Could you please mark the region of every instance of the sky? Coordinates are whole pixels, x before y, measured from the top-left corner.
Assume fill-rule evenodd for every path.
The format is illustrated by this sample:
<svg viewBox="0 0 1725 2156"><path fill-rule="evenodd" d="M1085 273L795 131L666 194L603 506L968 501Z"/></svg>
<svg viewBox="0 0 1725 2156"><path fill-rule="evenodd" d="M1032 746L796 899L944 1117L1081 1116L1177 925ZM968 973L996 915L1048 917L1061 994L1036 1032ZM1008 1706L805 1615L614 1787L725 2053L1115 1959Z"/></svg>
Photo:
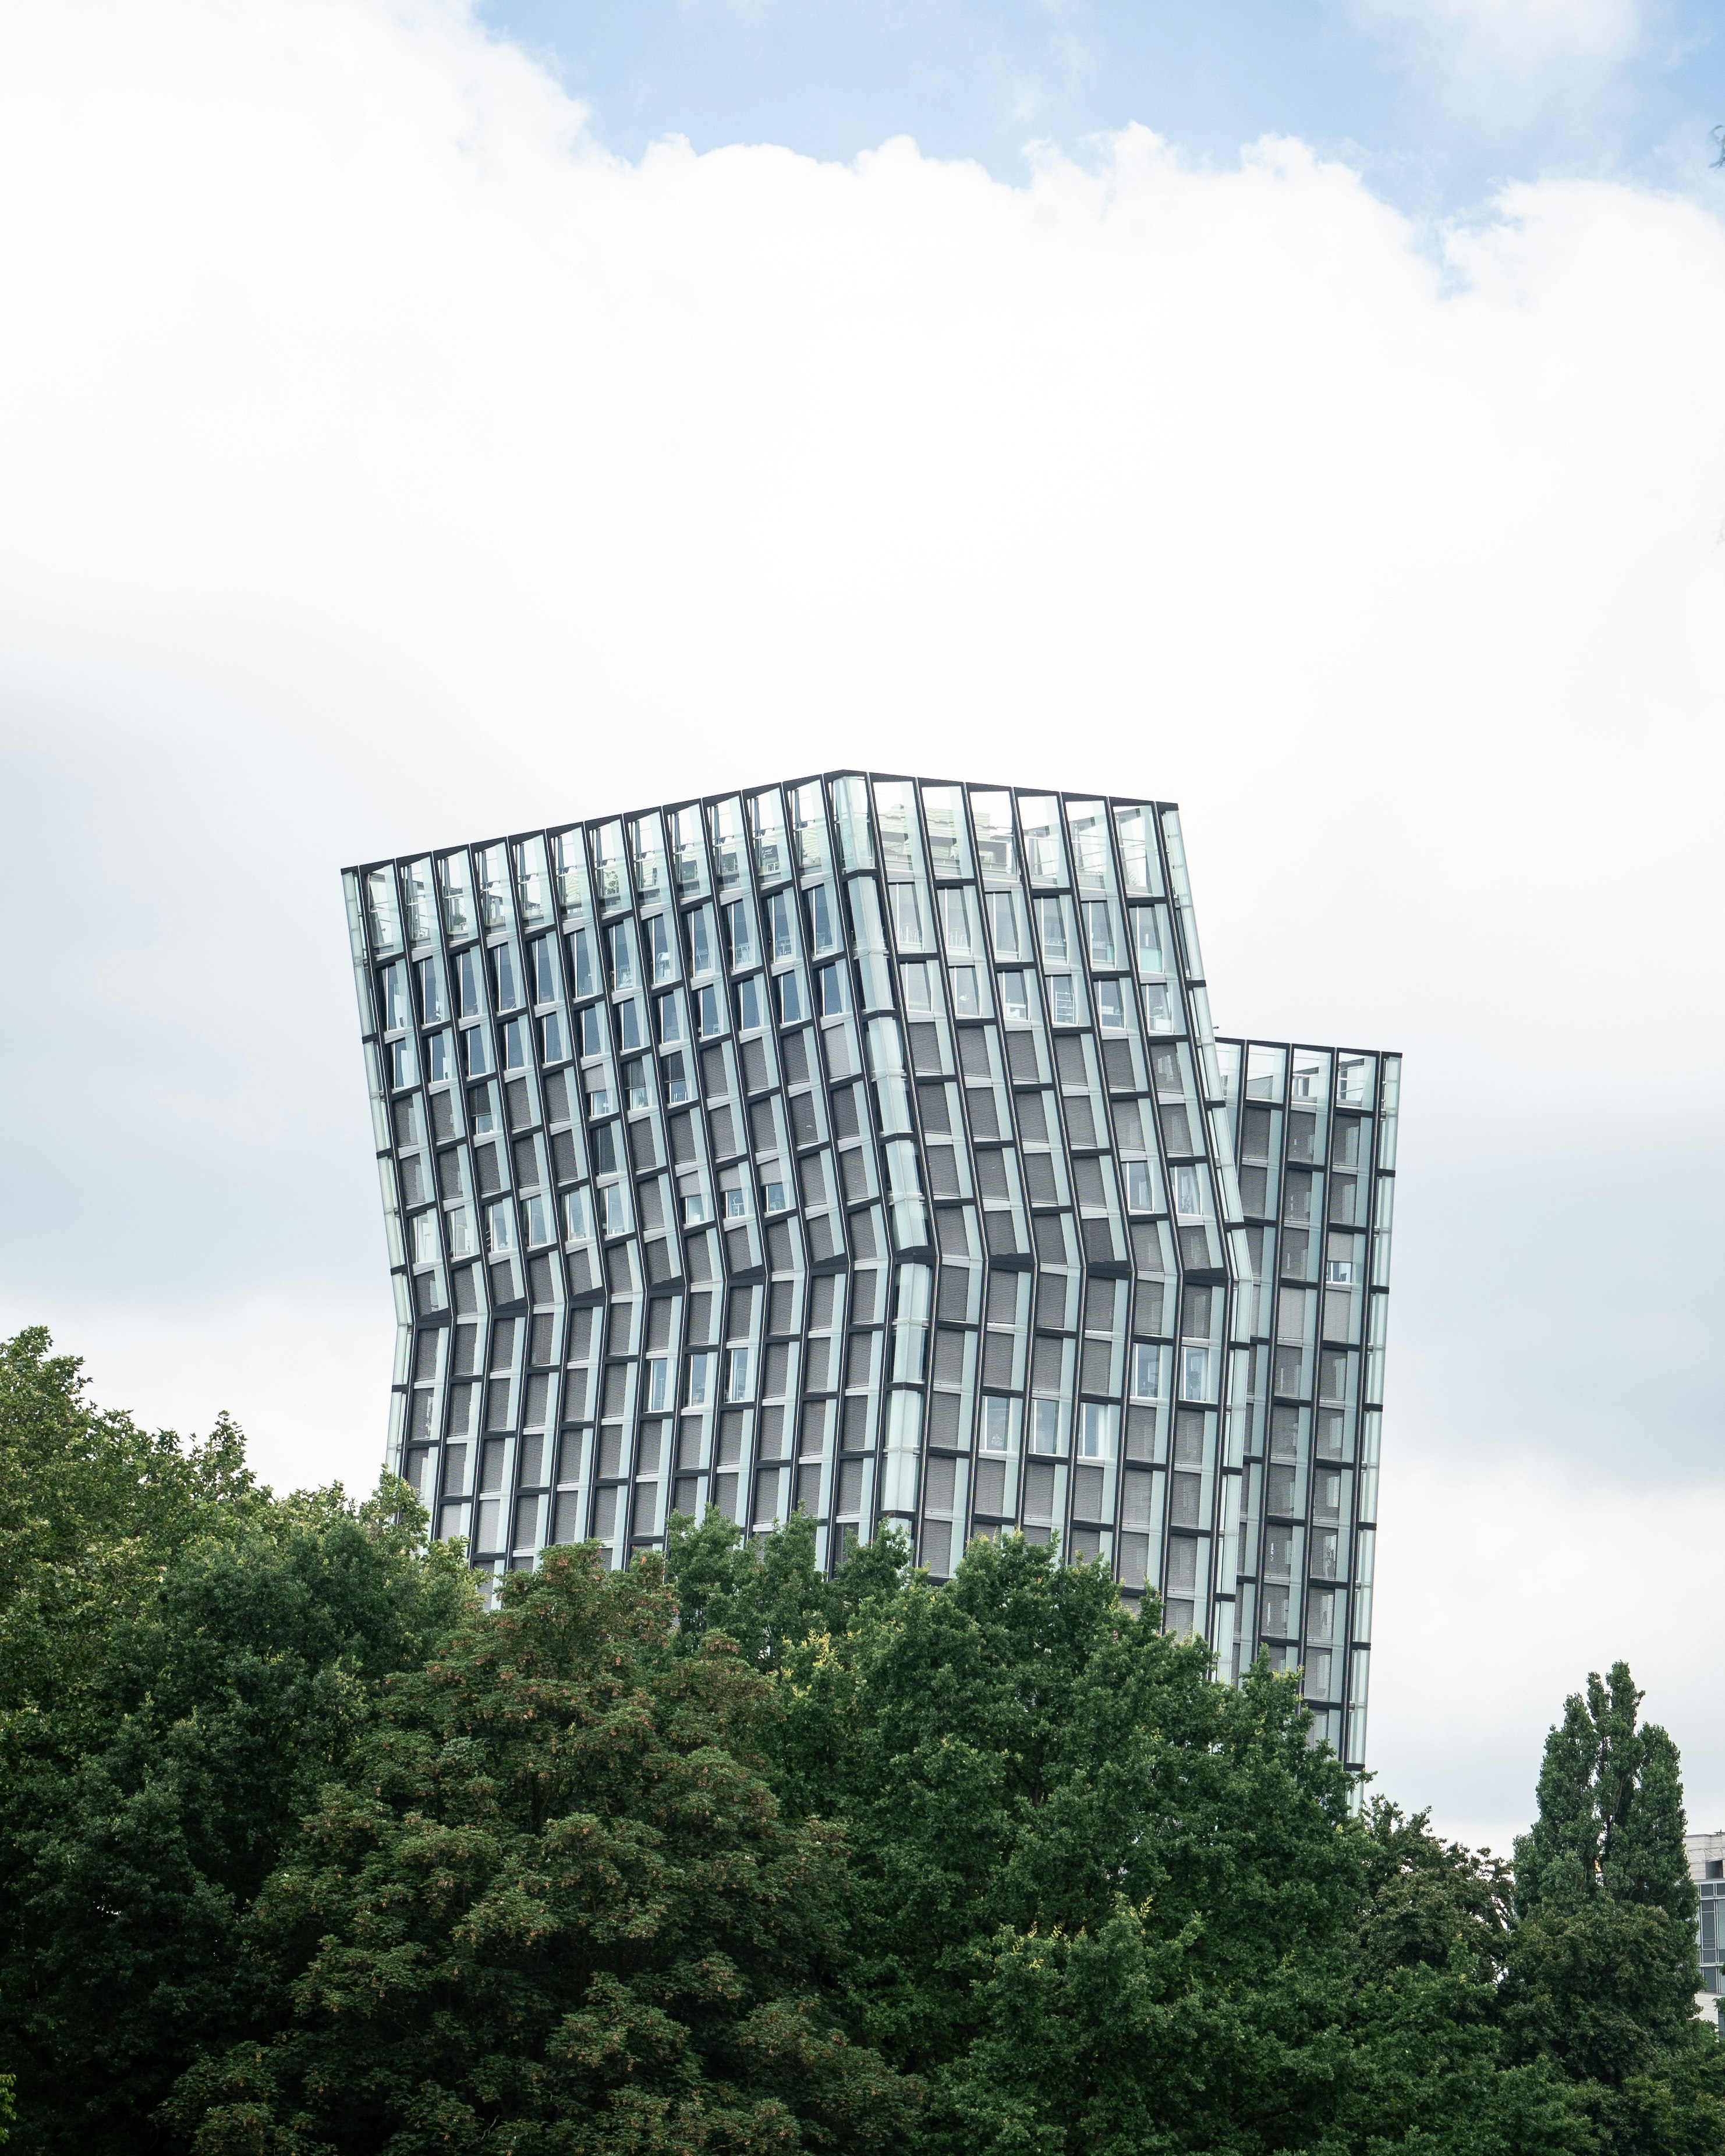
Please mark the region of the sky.
<svg viewBox="0 0 1725 2156"><path fill-rule="evenodd" d="M337 875L341 864L847 763L1178 799L1220 1027L1404 1053L1370 1751L1382 1789L1500 1850L1528 1816L1541 1742L1567 1691L1621 1654L1683 1750L1695 1822L1725 1825L1725 1750L1712 1609L1725 1515L1720 1442L1721 960L1714 923L1725 552L1725 186L1708 131L1725 113L1715 13L1614 0L1390 0L1301 9L820 3L470 7L454 0L65 0L0 13L0 834L11 1018L0 1067L0 1328L39 1322L86 1361L98 1399L185 1431L231 1409L275 1484L372 1481L382 1451L393 1323Z"/></svg>

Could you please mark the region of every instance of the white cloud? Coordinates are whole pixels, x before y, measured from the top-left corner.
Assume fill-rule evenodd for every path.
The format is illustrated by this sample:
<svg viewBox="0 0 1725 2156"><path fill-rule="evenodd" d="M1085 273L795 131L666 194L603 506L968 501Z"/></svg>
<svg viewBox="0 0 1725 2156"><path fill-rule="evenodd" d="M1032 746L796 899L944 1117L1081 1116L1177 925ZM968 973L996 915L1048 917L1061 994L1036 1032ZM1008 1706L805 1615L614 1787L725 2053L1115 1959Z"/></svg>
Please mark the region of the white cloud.
<svg viewBox="0 0 1725 2156"><path fill-rule="evenodd" d="M1558 102L1588 94L1637 52L1647 26L1641 0L1352 0L1351 12L1362 28L1399 37L1420 68L1434 72L1452 101L1495 126L1523 125Z"/></svg>
<svg viewBox="0 0 1725 2156"><path fill-rule="evenodd" d="M845 761L1153 792L1183 799L1221 1022L1409 1052L1388 1461L1385 1573L1428 1583L1502 1466L1531 1667L1567 1656L1576 1588L1552 1541L1558 1491L1640 1492L1717 1523L1718 952L1712 916L1725 472L1725 236L1696 206L1624 187L1536 185L1438 244L1295 143L1260 145L1235 172L1194 173L1141 130L1117 137L1094 171L1050 157L1022 189L894 143L844 169L768 148L606 157L554 83L454 6L364 0L74 0L0 18L0 670L11 780L0 802L16 1006L1 1110L14 1219L0 1281L6 1322L42 1315L92 1356L106 1394L186 1427L231 1406L277 1476L374 1465L390 1324L334 870L341 860ZM1491 1717L1512 1691L1488 1623L1425 1604L1479 1675L1476 1818L1523 1801L1526 1760ZM1411 1654L1382 1657L1373 1706L1386 1760L1425 1712ZM1680 1741L1714 1708L1676 1640L1650 1678ZM1625 1563L1593 1600L1642 1591Z"/></svg>

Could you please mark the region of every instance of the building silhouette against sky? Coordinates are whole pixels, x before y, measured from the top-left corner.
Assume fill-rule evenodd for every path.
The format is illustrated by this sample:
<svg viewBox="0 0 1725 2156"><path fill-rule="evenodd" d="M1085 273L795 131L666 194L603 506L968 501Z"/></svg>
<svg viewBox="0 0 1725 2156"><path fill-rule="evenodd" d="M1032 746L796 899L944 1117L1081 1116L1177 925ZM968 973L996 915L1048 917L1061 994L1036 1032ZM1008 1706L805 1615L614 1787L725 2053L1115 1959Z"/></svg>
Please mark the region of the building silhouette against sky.
<svg viewBox="0 0 1725 2156"><path fill-rule="evenodd" d="M886 1522L901 1526L934 1578L950 1573L968 1537L1016 1531L1111 1566L1129 1601L1157 1589L1169 1627L1202 1632L1231 1676L1263 1645L1278 1666L1298 1667L1324 1733L1351 1763L1363 1760L1399 1058L1214 1035L1177 811L1169 805L844 773L349 870L344 877L400 1329L388 1455L483 1570L530 1566L546 1545L597 1537L618 1565L710 1502L752 1530L805 1511L826 1564Z"/></svg>

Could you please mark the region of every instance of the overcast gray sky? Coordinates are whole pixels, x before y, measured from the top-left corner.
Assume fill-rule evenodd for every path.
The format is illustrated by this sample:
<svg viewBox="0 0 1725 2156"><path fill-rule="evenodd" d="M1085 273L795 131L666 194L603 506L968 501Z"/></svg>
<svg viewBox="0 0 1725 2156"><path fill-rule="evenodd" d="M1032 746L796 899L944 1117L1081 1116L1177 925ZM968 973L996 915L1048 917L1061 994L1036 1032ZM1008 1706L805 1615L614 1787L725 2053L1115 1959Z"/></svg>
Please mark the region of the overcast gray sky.
<svg viewBox="0 0 1725 2156"><path fill-rule="evenodd" d="M898 141L840 165L771 146L612 153L547 67L453 4L64 4L0 20L0 711L10 965L0 1323L49 1322L110 1402L185 1430L230 1408L276 1482L372 1479L382 1447L393 1322L336 871L343 862L845 763L1172 797L1182 803L1219 1025L1405 1052L1371 1751L1389 1791L1500 1847L1527 1815L1543 1728L1585 1671L1625 1653L1685 1753L1697 1823L1725 1825L1725 1759L1712 1613L1725 1507L1720 1448L1719 702L1725 516L1725 225L1702 155L1681 185L1574 157L1424 223L1291 136L1201 162L1140 126L1029 158L1015 179Z"/></svg>

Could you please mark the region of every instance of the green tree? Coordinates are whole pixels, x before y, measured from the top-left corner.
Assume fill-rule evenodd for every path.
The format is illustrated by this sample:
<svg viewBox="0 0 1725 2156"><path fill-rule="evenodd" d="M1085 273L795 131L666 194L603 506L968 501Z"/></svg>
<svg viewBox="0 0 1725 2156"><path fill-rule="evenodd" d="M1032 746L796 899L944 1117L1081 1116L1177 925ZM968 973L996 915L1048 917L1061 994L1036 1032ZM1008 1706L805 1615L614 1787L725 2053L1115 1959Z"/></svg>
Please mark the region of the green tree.
<svg viewBox="0 0 1725 2156"><path fill-rule="evenodd" d="M756 1761L777 1712L771 1681L716 1634L690 1652L657 1560L608 1574L589 1546L552 1553L539 1572L508 1579L497 1611L473 1614L441 1657L390 1682L349 1776L330 1783L300 1845L259 1897L249 1930L259 1980L273 1992L273 2033L197 2066L182 2084L171 2115L198 2156L244 2151L496 2151L499 2156L576 2156L588 2151L886 2149L900 2143L915 2107L916 2087L847 2039L832 2010L844 1861L836 1836L817 1821L784 1820Z"/></svg>
<svg viewBox="0 0 1725 2156"><path fill-rule="evenodd" d="M474 1599L465 1568L453 1550L425 1551L424 1515L402 1484L388 1484L362 1508L330 1491L276 1503L250 1490L240 1518L178 1552L140 1608L129 1589L110 1614L105 1660L94 1671L81 1650L73 1672L85 1748L70 1759L57 1748L26 1755L13 1773L0 1853L0 2055L17 2070L22 2114L15 2138L23 2150L155 2148L162 2138L151 2117L198 2049L231 2041L262 2004L254 1974L239 1953L245 1912L328 1778L342 1774L382 1676L422 1663Z"/></svg>
<svg viewBox="0 0 1725 2156"><path fill-rule="evenodd" d="M1450 2156L1578 2156L1592 2147L1592 2135L1565 2080L1544 2061L1507 2062L1497 2005L1512 1926L1510 1869L1490 1856L1433 1835L1425 1813L1409 1816L1381 1798L1367 1806L1358 1843L1364 1891L1348 1953L1347 2058L1332 2131L1341 2145L1365 2156L1413 2149Z"/></svg>
<svg viewBox="0 0 1725 2156"><path fill-rule="evenodd" d="M145 1604L170 1560L189 1543L234 1522L258 1498L238 1430L223 1416L207 1440L183 1443L172 1431L145 1432L126 1413L95 1408L78 1358L54 1355L47 1330L33 1327L0 1343L0 1795L18 1758L61 1745L74 1748L90 1735L84 1719L91 1687L106 1663L114 1624Z"/></svg>
<svg viewBox="0 0 1725 2156"><path fill-rule="evenodd" d="M1725 2147L1725 2061L1716 2037L1696 2021L1693 2001L1700 1983L1695 1929L1697 1897L1686 1868L1679 1758L1666 1731L1638 1722L1641 1697L1621 1661L1566 1701L1563 1720L1548 1732L1538 1788L1538 1819L1515 1847L1515 1926L1509 1942L1501 2010L1511 2056L1548 2061L1573 2082L1602 2149L1661 2156Z"/></svg>
<svg viewBox="0 0 1725 2156"><path fill-rule="evenodd" d="M1344 1773L1327 1751L1314 1748L1293 1682L1259 1668L1240 1690L1213 1683L1208 1651L1127 1612L1106 1573L1016 1538L973 1543L952 1583L937 1589L903 1565L901 1548L855 1553L824 1589L791 1537L758 1556L735 1546L713 1524L672 1557L679 1583L698 1553L706 1622L732 1624L773 1666L783 1717L771 1742L774 1777L789 1807L820 1805L842 1820L850 1856L843 1986L852 2012L892 2065L928 2077L931 2099L918 2145L929 2150L1255 2148L1296 2145L1330 2102L1341 2056L1332 2035L1342 1943L1359 1892Z"/></svg>

